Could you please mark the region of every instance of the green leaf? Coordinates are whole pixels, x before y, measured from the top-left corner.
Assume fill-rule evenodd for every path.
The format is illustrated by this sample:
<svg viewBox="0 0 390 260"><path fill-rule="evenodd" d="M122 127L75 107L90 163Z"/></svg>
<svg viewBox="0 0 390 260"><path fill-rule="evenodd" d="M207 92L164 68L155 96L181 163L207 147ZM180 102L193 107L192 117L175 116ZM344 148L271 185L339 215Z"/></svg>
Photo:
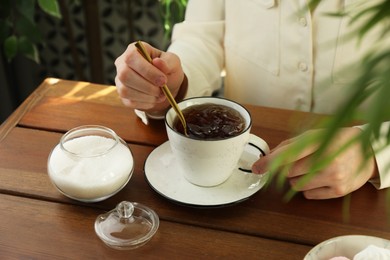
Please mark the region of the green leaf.
<svg viewBox="0 0 390 260"><path fill-rule="evenodd" d="M365 9L361 11L352 17L351 22L351 24L361 20L363 19L367 19L367 20L359 29L359 35L362 39L371 29L373 29L377 24L389 22L390 14L390 1L386 0L388 1L382 1L382 2L378 4ZM383 32L384 36L388 31L389 30L385 29L389 27L387 25L384 30Z"/></svg>
<svg viewBox="0 0 390 260"><path fill-rule="evenodd" d="M164 31L164 41L168 41L171 35L173 26L177 23L183 21L188 0L159 0L161 9L160 8L163 25Z"/></svg>
<svg viewBox="0 0 390 260"><path fill-rule="evenodd" d="M17 11L32 22L34 21L35 4L35 0L16 0L14 4L15 7Z"/></svg>
<svg viewBox="0 0 390 260"><path fill-rule="evenodd" d="M12 35L6 39L4 43L4 52L8 61L10 62L13 59L17 53L18 49L17 45L17 41L18 41L16 36L14 35Z"/></svg>
<svg viewBox="0 0 390 260"><path fill-rule="evenodd" d="M61 15L59 7L57 0L38 0L38 4L43 11L52 16L57 18L61 18Z"/></svg>
<svg viewBox="0 0 390 260"><path fill-rule="evenodd" d="M317 7L321 0L313 0L308 3L309 9L309 11L310 9L313 13L314 11Z"/></svg>
<svg viewBox="0 0 390 260"><path fill-rule="evenodd" d="M24 16L20 15L18 20L16 21L15 22L15 29L18 35L24 36L28 38L31 42L36 43L37 43L41 42L42 38L41 32L40 31L36 24L28 19Z"/></svg>
<svg viewBox="0 0 390 260"><path fill-rule="evenodd" d="M25 37L21 37L18 42L18 51L25 56L30 59L38 63L40 62L39 58L38 51L35 44L34 44Z"/></svg>

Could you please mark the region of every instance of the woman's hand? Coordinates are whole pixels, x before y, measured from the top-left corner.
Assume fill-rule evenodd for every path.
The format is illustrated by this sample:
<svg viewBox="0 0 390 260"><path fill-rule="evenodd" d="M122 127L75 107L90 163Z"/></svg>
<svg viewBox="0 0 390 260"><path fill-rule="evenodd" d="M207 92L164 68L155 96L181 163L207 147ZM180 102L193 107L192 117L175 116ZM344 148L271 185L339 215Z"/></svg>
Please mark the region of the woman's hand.
<svg viewBox="0 0 390 260"><path fill-rule="evenodd" d="M138 51L133 42L128 47L124 53L116 59L115 64L117 71L115 81L119 95L126 106L148 112L162 111L169 107L169 103L163 93L161 87L166 83L173 96L177 94L184 78L184 73L181 66L180 60L177 55L159 50L146 43L143 43L146 50L150 54L153 64L149 63Z"/></svg>
<svg viewBox="0 0 390 260"><path fill-rule="evenodd" d="M362 186L370 179L378 176L375 160L371 151L370 155L367 159L361 148L361 144L356 142L351 145L335 158L323 169L318 172L308 181L302 185L298 182L310 171L313 153L316 152L318 146L314 145L307 147L293 158L285 163L289 169L286 176L292 188L298 191L302 191L305 197L309 199L324 199L340 197L352 192L358 189ZM267 172L267 167L271 161L278 157L278 155L287 149L301 138L324 130L311 130L298 137L285 141L272 150L270 154L255 162L252 168L252 172L260 174ZM326 155L339 150L344 145L359 134L361 130L357 128L342 128L327 148Z"/></svg>

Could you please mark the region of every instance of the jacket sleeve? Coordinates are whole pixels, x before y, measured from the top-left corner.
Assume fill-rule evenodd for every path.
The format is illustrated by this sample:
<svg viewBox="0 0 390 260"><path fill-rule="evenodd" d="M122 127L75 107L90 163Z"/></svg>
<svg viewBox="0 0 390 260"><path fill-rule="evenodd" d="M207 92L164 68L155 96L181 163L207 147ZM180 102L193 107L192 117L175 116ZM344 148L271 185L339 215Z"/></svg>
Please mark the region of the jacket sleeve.
<svg viewBox="0 0 390 260"><path fill-rule="evenodd" d="M223 47L224 31L224 0L191 0L187 4L185 21L174 26L172 37L172 43L167 50L174 53L179 56L185 73L188 79L188 91L186 97L201 96L210 95L221 87L222 80L221 75L224 64L224 51Z"/></svg>
<svg viewBox="0 0 390 260"><path fill-rule="evenodd" d="M379 173L379 178L370 181L377 189L381 189L390 187L390 145L388 141L388 133L390 130L390 121L388 122L383 122L380 128L380 133L378 137L371 140L371 145L374 152L375 158ZM363 125L356 127L363 129L368 125Z"/></svg>
<svg viewBox="0 0 390 260"><path fill-rule="evenodd" d="M375 155L376 162L378 167L380 177L379 180L374 180L370 182L379 189L390 187L390 146L388 142L388 138L387 137L390 126L390 122L386 122L381 124L380 134L379 138L372 141L372 145Z"/></svg>

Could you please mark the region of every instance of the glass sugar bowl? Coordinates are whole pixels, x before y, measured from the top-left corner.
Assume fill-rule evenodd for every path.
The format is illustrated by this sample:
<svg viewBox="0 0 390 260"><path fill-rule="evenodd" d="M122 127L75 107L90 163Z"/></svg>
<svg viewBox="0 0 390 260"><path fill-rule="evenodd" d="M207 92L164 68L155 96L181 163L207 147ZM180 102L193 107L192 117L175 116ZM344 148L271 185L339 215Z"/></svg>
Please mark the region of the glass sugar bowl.
<svg viewBox="0 0 390 260"><path fill-rule="evenodd" d="M79 201L88 202L97 202L109 198L118 192L127 184L131 177L134 170L134 162L132 152L126 143L112 130L104 126L92 125L86 125L72 129L63 135L60 141L51 152L48 159L48 174L52 182L61 193L68 197Z"/></svg>

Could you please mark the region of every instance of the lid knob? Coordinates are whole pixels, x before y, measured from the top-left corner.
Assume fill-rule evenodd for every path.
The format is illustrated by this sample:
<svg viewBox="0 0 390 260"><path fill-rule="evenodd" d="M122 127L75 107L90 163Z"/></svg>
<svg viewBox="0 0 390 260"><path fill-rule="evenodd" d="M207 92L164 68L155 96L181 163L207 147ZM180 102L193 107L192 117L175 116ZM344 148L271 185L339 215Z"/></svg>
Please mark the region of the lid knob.
<svg viewBox="0 0 390 260"><path fill-rule="evenodd" d="M134 205L130 202L126 201L122 201L116 206L116 210L118 214L120 219L129 219L132 215L134 211Z"/></svg>

